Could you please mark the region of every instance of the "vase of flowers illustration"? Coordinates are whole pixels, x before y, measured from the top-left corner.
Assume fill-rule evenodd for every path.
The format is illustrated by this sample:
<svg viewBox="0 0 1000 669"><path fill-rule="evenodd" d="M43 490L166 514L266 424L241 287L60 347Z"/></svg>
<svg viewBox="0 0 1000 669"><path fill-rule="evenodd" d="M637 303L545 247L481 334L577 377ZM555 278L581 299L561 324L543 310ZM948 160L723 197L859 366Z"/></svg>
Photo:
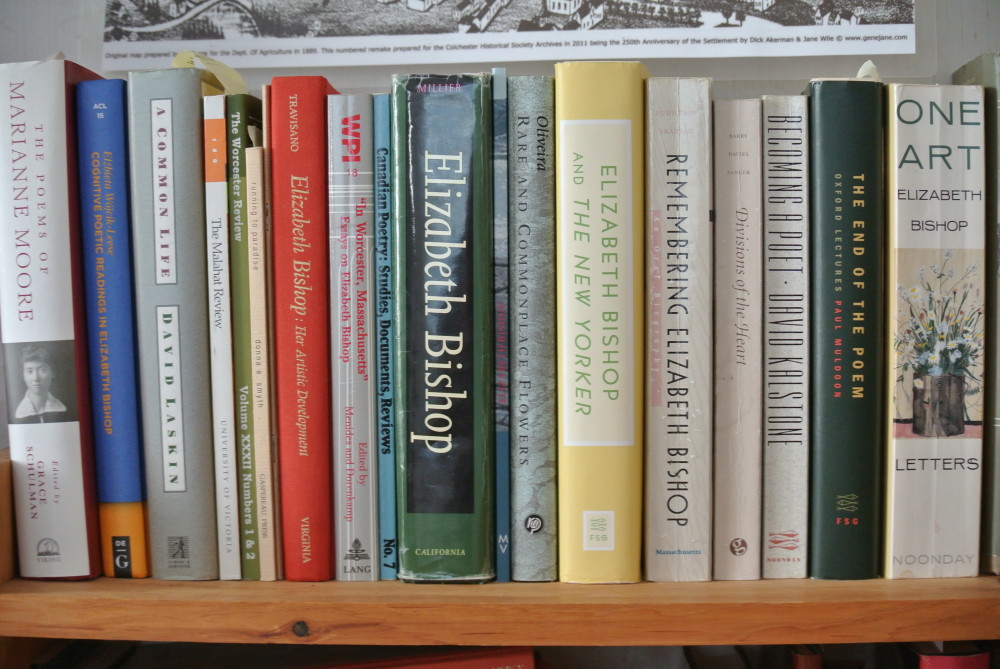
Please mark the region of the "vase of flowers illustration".
<svg viewBox="0 0 1000 669"><path fill-rule="evenodd" d="M964 434L967 415L966 398L979 392L981 380L977 375L979 359L983 352L983 321L981 291L972 278L978 270L976 263L959 270L948 267L954 256L953 251L946 251L942 265L933 264L920 269L918 284L908 287L898 287L900 299L895 343L901 373L896 382L912 378L912 405L913 433L918 436L946 437Z"/></svg>

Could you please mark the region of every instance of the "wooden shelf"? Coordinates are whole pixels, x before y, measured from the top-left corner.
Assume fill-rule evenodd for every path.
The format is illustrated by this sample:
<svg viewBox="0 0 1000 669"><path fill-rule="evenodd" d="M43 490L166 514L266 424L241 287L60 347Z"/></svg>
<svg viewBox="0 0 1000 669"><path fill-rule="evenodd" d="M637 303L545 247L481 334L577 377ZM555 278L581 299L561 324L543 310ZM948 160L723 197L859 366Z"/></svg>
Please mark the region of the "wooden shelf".
<svg viewBox="0 0 1000 669"><path fill-rule="evenodd" d="M0 587L0 628L5 636L232 642L247 643L525 645L636 645L826 643L1000 638L1000 581L993 576L970 579L835 582L827 581L769 581L678 584L590 585L509 583L481 585L418 585L398 583L183 582L102 579L86 582L40 582L15 579Z"/></svg>

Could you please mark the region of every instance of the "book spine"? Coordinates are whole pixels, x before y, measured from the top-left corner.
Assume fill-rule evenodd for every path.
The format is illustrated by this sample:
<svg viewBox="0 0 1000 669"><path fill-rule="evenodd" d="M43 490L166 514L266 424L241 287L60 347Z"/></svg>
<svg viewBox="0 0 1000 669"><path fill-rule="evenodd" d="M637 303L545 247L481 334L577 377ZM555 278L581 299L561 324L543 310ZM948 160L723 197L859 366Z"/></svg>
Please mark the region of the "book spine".
<svg viewBox="0 0 1000 669"><path fill-rule="evenodd" d="M278 494L272 399L273 392L272 345L270 315L271 311L270 240L268 221L268 191L265 147L251 146L245 149L246 218L247 252L248 256L249 336L251 351L250 399L253 413L253 452L257 509L257 545L260 563L260 581L279 580L281 573L279 558L280 530L278 523Z"/></svg>
<svg viewBox="0 0 1000 669"><path fill-rule="evenodd" d="M333 95L328 98L329 207L330 233L331 338L334 343L332 374L332 412L334 427L335 544L338 549L336 579L352 581L378 580L378 508L377 465L373 448L375 441L374 376L372 372L373 324L370 296L372 292L374 206L373 103L371 94Z"/></svg>
<svg viewBox="0 0 1000 669"><path fill-rule="evenodd" d="M711 306L713 298L713 226L711 80L702 78L657 78L647 80L646 177L646 408L645 578L654 581L703 581L712 579L712 483L713 323Z"/></svg>
<svg viewBox="0 0 1000 669"><path fill-rule="evenodd" d="M7 103L0 169L6 187L0 198L5 214L0 220L0 318L10 415L7 429L10 445L19 572L23 578L60 579L93 578L100 573L101 565L88 366L85 298L82 277L76 134L72 84L97 76L59 58L43 61L0 65L0 83Z"/></svg>
<svg viewBox="0 0 1000 669"><path fill-rule="evenodd" d="M278 77L272 80L268 148L271 154L273 237L274 342L279 464L285 577L289 580L331 580L333 571L332 538L332 443L330 408L329 287L326 122L326 96L334 91L322 77Z"/></svg>
<svg viewBox="0 0 1000 669"><path fill-rule="evenodd" d="M142 406L152 575L156 578L190 580L219 578L218 539L216 531L213 438L211 403L207 245L204 200L202 101L202 72L187 68L130 73L129 82L130 181L133 198L133 257L136 286L136 314Z"/></svg>
<svg viewBox="0 0 1000 669"><path fill-rule="evenodd" d="M644 275L644 66L629 62L570 62L557 64L555 76L557 169L556 230L559 560L560 580L571 582L633 582L641 578L643 429Z"/></svg>
<svg viewBox="0 0 1000 669"><path fill-rule="evenodd" d="M380 560L380 579L395 581L398 569L396 510L395 436L396 431L393 365L395 338L392 256L393 250L393 224L391 95L384 93L373 97L373 121L375 168L375 244L374 252L376 301L373 315L375 331L376 369L376 431L378 443L378 468Z"/></svg>
<svg viewBox="0 0 1000 669"><path fill-rule="evenodd" d="M808 262L809 176L808 100L803 96L763 96L764 264L764 357L763 478L762 577L767 578L806 578L807 569L809 447L808 376L809 347L808 314L809 269Z"/></svg>
<svg viewBox="0 0 1000 669"><path fill-rule="evenodd" d="M511 415L510 431L512 579L516 581L552 581L558 578L557 560L555 330L555 273L552 259L555 253L555 151L554 84L552 76L513 76L508 79L509 112L508 116L509 204L510 385Z"/></svg>
<svg viewBox="0 0 1000 669"><path fill-rule="evenodd" d="M1000 308L997 297L1000 293L1000 172L997 167L1000 154L1000 99L997 92L1000 87L1000 53L986 53L973 60L954 73L952 80L955 84L983 85L985 102L984 113L986 125L985 158L988 187L985 200L987 227L985 276L986 293L985 319L987 342L1000 341ZM982 481L981 568L984 573L1000 574L1000 456L997 443L1000 438L1000 353L995 345L985 347L983 463Z"/></svg>
<svg viewBox="0 0 1000 669"><path fill-rule="evenodd" d="M252 393L254 352L250 328L250 314L253 307L249 294L249 240L247 229L246 149L253 145L252 133L260 130L260 100L245 94L225 95L225 144L227 151L227 186L229 265L228 284L231 296L231 346L230 355L232 374L230 405L234 407L234 438L238 441L239 464L239 546L243 580L261 580L261 551L259 531L261 505L257 494L258 480L255 457L255 417Z"/></svg>
<svg viewBox="0 0 1000 669"><path fill-rule="evenodd" d="M76 87L76 104L81 207L83 232L83 274L86 292L92 415L100 417L94 431L103 572L107 577L142 578L150 575L146 547L146 516L136 359L129 214L126 82L118 79L82 81Z"/></svg>
<svg viewBox="0 0 1000 669"><path fill-rule="evenodd" d="M204 199L207 245L210 363L213 441L215 466L216 521L219 549L219 579L239 580L241 576L241 520L246 510L238 483L242 463L237 453L237 426L234 406L232 317L230 279L230 219L228 210L226 98L222 94L206 96L203 101L204 155ZM242 571L249 573L251 568L248 564Z"/></svg>
<svg viewBox="0 0 1000 669"><path fill-rule="evenodd" d="M511 515L510 496L511 480L510 447L510 368L508 272L508 158L507 149L508 81L505 68L492 69L493 192L494 337L495 443L496 462L494 469L496 547L495 552L496 581L508 583L511 579Z"/></svg>
<svg viewBox="0 0 1000 669"><path fill-rule="evenodd" d="M810 308L812 337L810 377L811 389L809 572L812 578L849 579L875 578L879 575L882 531L882 466L885 444L885 353L884 300L883 121L882 83L869 80L821 80L810 83L811 267L813 273Z"/></svg>
<svg viewBox="0 0 1000 669"><path fill-rule="evenodd" d="M413 196L396 201L404 225L394 267L403 274L406 292L396 294L406 319L400 325L396 379L398 395L406 394L396 411L400 426L397 447L400 580L480 582L494 578L493 477L494 456L493 319L490 87L489 75L415 76L394 77L394 136L399 178Z"/></svg>
<svg viewBox="0 0 1000 669"><path fill-rule="evenodd" d="M762 223L761 104L759 99L719 100L714 103L714 179L716 215L714 298L715 335L714 340L714 441L713 578L717 580L752 580L761 578L761 492L763 349L762 341L763 319Z"/></svg>
<svg viewBox="0 0 1000 669"><path fill-rule="evenodd" d="M889 84L887 99L888 286L896 288L887 296L892 345L887 356L888 441L884 573L888 578L975 576L979 572L980 507L981 503L984 355L986 345L984 312L986 219L985 214L985 119L982 87Z"/></svg>

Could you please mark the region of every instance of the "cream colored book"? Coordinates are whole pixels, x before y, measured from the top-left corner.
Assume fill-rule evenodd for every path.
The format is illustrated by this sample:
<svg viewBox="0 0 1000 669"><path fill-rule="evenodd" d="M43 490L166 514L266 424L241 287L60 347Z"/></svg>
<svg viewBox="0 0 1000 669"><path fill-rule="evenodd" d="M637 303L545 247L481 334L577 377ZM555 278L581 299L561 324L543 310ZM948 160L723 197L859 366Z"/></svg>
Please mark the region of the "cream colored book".
<svg viewBox="0 0 1000 669"><path fill-rule="evenodd" d="M255 146L246 149L247 213L247 225L249 264L248 285L251 306L250 319L252 378L250 389L250 401L253 407L253 446L255 489L257 500L257 545L260 568L260 580L268 581L280 579L278 522L278 492L275 471L276 461L272 405L271 333L270 316L269 236L266 161L266 148Z"/></svg>
<svg viewBox="0 0 1000 669"><path fill-rule="evenodd" d="M718 100L714 104L715 261L714 418L714 467L713 580L752 580L761 578L762 449L763 327L761 104L759 99Z"/></svg>
<svg viewBox="0 0 1000 669"><path fill-rule="evenodd" d="M888 324L891 334L888 355L888 442L884 574L889 578L976 576L979 569L980 496L982 474L983 387L986 321L984 317L986 220L985 199L985 116L983 92L980 86L888 84L887 134L888 266Z"/></svg>
<svg viewBox="0 0 1000 669"><path fill-rule="evenodd" d="M568 62L555 65L557 173L556 232L559 530L560 581L572 582L633 582L641 579L642 524L644 313L644 83L648 73L636 62Z"/></svg>

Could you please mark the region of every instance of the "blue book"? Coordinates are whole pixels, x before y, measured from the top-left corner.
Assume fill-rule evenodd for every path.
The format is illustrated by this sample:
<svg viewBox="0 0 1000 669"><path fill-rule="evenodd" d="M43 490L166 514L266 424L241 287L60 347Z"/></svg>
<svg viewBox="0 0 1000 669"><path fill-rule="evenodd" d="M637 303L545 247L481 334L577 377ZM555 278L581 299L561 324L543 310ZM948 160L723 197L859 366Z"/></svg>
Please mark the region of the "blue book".
<svg viewBox="0 0 1000 669"><path fill-rule="evenodd" d="M394 342L392 275L391 258L392 253L391 118L391 101L388 93L373 96L374 106L373 122L375 147L375 267L376 271L375 292L376 298L374 315L376 362L376 429L378 452L380 567L380 579L385 580L396 580L398 568L396 510L394 382L392 363Z"/></svg>
<svg viewBox="0 0 1000 669"><path fill-rule="evenodd" d="M81 81L76 88L78 160L79 167L86 313L90 367L103 570L106 577L145 577L150 575L146 549L144 476L135 340L129 206L126 113L126 81L116 79Z"/></svg>
<svg viewBox="0 0 1000 669"><path fill-rule="evenodd" d="M509 333L508 216L508 168L507 77L505 68L494 68L492 93L493 129L493 212L494 287L495 315L495 464L496 581L507 582L511 580L510 505L511 474L510 453Z"/></svg>

